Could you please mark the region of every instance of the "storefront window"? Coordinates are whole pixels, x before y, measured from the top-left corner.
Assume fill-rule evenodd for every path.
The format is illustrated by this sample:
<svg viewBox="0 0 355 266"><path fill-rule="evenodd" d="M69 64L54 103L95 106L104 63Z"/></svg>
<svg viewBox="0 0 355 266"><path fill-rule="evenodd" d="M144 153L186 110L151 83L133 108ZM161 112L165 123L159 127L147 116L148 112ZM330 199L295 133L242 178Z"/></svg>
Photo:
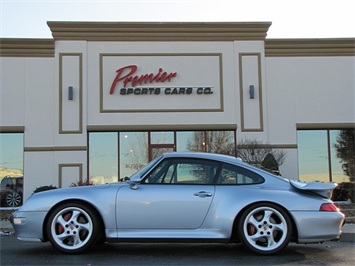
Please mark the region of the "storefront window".
<svg viewBox="0 0 355 266"><path fill-rule="evenodd" d="M355 175L349 170L354 168L353 153L354 155L354 129L344 129L342 130L299 130L297 135L298 139L298 150L299 170L300 180L309 181L337 182L338 183L353 181ZM346 170L347 166L349 171Z"/></svg>
<svg viewBox="0 0 355 266"><path fill-rule="evenodd" d="M338 142L340 141L341 137L341 130L331 130L330 133L330 144L331 164L331 171L332 181L335 182L340 183L345 182L349 182L349 176L346 175L343 169L341 159L338 154L337 149Z"/></svg>
<svg viewBox="0 0 355 266"><path fill-rule="evenodd" d="M89 176L91 181L96 184L109 183L116 182L126 177L130 177L134 173L145 165L151 160L166 152L181 151L190 151L211 152L234 155L235 149L235 131L178 131L151 131L149 132L95 132L89 133Z"/></svg>
<svg viewBox="0 0 355 266"><path fill-rule="evenodd" d="M177 132L177 151L184 151L207 152L223 154L235 155L235 131L193 131L191 132Z"/></svg>
<svg viewBox="0 0 355 266"><path fill-rule="evenodd" d="M23 171L23 151L24 147L23 140L23 133L0 133L0 145L1 149L0 154L0 176L1 192L1 207L17 207L22 205L23 189L23 182L24 178Z"/></svg>
<svg viewBox="0 0 355 266"><path fill-rule="evenodd" d="M148 163L148 132L119 132L120 139L119 137L120 142L119 146L120 170L120 178L129 177L138 170Z"/></svg>
<svg viewBox="0 0 355 266"><path fill-rule="evenodd" d="M168 132L152 132L150 133L151 137L151 144L174 144L174 132L170 131Z"/></svg>
<svg viewBox="0 0 355 266"><path fill-rule="evenodd" d="M298 139L298 148L299 170L299 179L305 181L327 181L330 179L329 174L328 157L327 132L323 130L300 130L297 135Z"/></svg>
<svg viewBox="0 0 355 266"><path fill-rule="evenodd" d="M96 133L89 133L89 176L91 181L96 184L100 184L116 182L118 181L118 133L114 132Z"/></svg>

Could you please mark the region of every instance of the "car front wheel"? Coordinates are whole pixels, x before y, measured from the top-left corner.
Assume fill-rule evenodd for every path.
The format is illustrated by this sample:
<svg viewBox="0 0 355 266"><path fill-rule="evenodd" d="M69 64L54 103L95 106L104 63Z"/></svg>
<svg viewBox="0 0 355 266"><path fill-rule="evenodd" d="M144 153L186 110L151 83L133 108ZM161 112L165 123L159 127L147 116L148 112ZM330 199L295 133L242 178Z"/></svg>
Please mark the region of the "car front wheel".
<svg viewBox="0 0 355 266"><path fill-rule="evenodd" d="M243 244L255 253L263 255L271 255L277 253L287 246L290 241L292 233L292 226L291 221L287 213L277 205L269 203L259 203L251 206L244 211L238 224L238 231L239 237Z"/></svg>
<svg viewBox="0 0 355 266"><path fill-rule="evenodd" d="M84 204L78 203L67 203L58 207L50 214L46 230L48 238L52 245L58 250L62 252L71 254L80 253L89 249L97 242L100 236L100 225L96 213L89 207Z"/></svg>

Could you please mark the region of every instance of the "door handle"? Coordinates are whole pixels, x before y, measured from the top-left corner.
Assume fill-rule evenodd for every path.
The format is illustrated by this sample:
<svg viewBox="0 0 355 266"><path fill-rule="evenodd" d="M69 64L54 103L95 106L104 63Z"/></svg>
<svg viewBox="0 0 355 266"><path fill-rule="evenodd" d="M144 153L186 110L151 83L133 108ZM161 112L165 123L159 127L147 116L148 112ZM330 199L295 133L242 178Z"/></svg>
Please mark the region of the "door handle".
<svg viewBox="0 0 355 266"><path fill-rule="evenodd" d="M212 193L211 192L202 191L194 193L194 196L197 196L203 198L207 197L211 197L212 195Z"/></svg>

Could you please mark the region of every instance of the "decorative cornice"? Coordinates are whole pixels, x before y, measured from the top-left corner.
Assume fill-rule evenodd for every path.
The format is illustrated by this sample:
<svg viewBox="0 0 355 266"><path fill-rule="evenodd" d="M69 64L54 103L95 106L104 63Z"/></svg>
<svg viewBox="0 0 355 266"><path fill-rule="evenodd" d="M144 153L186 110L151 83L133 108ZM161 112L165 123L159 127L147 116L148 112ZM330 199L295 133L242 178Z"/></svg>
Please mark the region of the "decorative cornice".
<svg viewBox="0 0 355 266"><path fill-rule="evenodd" d="M355 56L355 38L349 38L345 39L265 39L265 56L270 57L303 56Z"/></svg>
<svg viewBox="0 0 355 266"><path fill-rule="evenodd" d="M216 22L204 23L188 22L184 23L166 22L161 23L157 22L89 22L46 22L52 31L52 35L55 40L75 40L98 41L223 41L246 40L265 40L271 22Z"/></svg>
<svg viewBox="0 0 355 266"><path fill-rule="evenodd" d="M4 38L0 38L0 57L54 57L54 52L55 48L53 39L24 39Z"/></svg>

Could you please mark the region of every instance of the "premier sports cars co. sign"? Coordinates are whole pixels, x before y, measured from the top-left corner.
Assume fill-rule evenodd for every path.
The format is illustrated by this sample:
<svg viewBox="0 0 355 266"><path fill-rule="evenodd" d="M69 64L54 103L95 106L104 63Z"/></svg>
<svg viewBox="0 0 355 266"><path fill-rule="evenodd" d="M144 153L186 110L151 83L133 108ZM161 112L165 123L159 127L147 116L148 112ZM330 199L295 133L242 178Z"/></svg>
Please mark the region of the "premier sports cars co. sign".
<svg viewBox="0 0 355 266"><path fill-rule="evenodd" d="M114 94L116 88L122 81L122 86L119 91L120 95L158 95L162 93L169 95L175 95L184 94L189 95L195 92L198 94L212 94L213 92L212 87L199 87L195 88L191 87L143 87L149 85L161 82L159 83L171 82L171 80L177 76L177 72L167 72L162 69L164 68L159 68L156 73L151 73L136 75L135 74L139 66L135 65L129 65L120 68L116 71L117 73L112 83L110 90L110 94ZM144 86L142 87L136 87L138 86Z"/></svg>
<svg viewBox="0 0 355 266"><path fill-rule="evenodd" d="M191 55L187 54L177 55L150 55L144 54L143 56L133 55L128 56L121 54L101 54L100 59L100 108L101 112L177 112L186 112L207 111L214 110L221 111L223 107L222 63L220 54L195 54Z"/></svg>

